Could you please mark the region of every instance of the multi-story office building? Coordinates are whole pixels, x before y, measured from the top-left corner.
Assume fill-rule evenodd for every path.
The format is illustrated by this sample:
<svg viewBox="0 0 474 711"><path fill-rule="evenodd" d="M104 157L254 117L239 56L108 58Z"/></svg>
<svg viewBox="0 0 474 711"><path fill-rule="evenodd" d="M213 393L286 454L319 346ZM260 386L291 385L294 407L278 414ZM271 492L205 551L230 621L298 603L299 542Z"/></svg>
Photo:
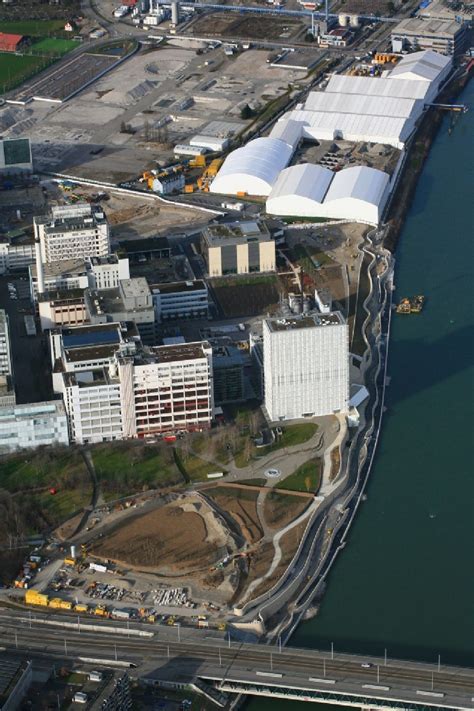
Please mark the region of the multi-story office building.
<svg viewBox="0 0 474 711"><path fill-rule="evenodd" d="M11 345L10 338L9 319L5 310L0 309L0 375L11 376L12 374L12 366Z"/></svg>
<svg viewBox="0 0 474 711"><path fill-rule="evenodd" d="M41 293L38 296L38 308L41 325L43 331L60 326L71 326L83 324L89 322L89 315L86 308L84 294L84 290L80 289L67 289Z"/></svg>
<svg viewBox="0 0 474 711"><path fill-rule="evenodd" d="M241 402L245 400L244 359L241 352L237 348L230 346L220 346L213 349L213 373L214 401L216 405L220 405Z"/></svg>
<svg viewBox="0 0 474 711"><path fill-rule="evenodd" d="M229 274L245 274L255 272L270 272L275 271L275 244L265 223L260 221L251 221L247 222L240 222L208 225L203 231L201 241L202 252L207 266L207 270L210 277L218 277Z"/></svg>
<svg viewBox="0 0 474 711"><path fill-rule="evenodd" d="M124 437L135 437L142 438L148 435L169 431L183 430L194 431L208 429L211 424L213 412L212 349L208 342L198 342L176 345L153 347L131 357L118 357L119 373L122 391L122 410Z"/></svg>
<svg viewBox="0 0 474 711"><path fill-rule="evenodd" d="M50 401L29 404L17 405L13 407L5 407L0 409L0 452L10 452L20 449L56 444L69 445L69 437L67 417L63 403L59 401Z"/></svg>
<svg viewBox="0 0 474 711"><path fill-rule="evenodd" d="M6 274L26 269L35 261L35 248L33 240L20 229L16 235L16 232L0 237L0 274Z"/></svg>
<svg viewBox="0 0 474 711"><path fill-rule="evenodd" d="M271 319L263 321L263 343L265 407L271 420L275 421L327 415L347 410L349 397L349 340L348 327L339 311L327 314L309 315L287 319Z"/></svg>
<svg viewBox="0 0 474 711"><path fill-rule="evenodd" d="M99 290L117 288L121 280L130 278L128 259L119 257L115 255L108 255L104 257L93 257L89 260L85 259L71 259L47 263L41 266L45 291L93 288ZM38 264L32 264L29 268L30 294L33 302L37 301L38 285Z"/></svg>
<svg viewBox="0 0 474 711"><path fill-rule="evenodd" d="M156 320L159 324L164 321L177 319L206 318L208 314L208 294L205 282L201 280L178 282L151 285L152 294Z"/></svg>
<svg viewBox="0 0 474 711"><path fill-rule="evenodd" d="M153 344L155 336L155 314L151 290L145 278L140 277L129 279L121 280L117 288L104 290L88 289L85 293L85 301L90 322L94 324L110 321L131 321L135 322L144 341Z"/></svg>
<svg viewBox="0 0 474 711"><path fill-rule="evenodd" d="M42 261L46 263L60 261L68 259L88 259L92 257L105 257L111 253L109 227L104 211L100 207L87 204L79 204L71 206L63 206L53 207L50 216L38 217L34 218L35 237L40 243Z"/></svg>

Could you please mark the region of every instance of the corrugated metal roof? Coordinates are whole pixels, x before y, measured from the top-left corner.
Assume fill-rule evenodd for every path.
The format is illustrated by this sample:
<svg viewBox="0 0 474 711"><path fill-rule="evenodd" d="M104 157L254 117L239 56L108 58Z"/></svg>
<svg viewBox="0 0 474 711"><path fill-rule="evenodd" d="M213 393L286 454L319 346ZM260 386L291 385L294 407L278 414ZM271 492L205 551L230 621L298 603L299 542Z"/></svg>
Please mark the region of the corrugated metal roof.
<svg viewBox="0 0 474 711"><path fill-rule="evenodd" d="M383 116L376 116L317 111L302 111L292 111L292 118L308 124L305 133L313 137L330 140L337 139L337 132L341 133L340 137L349 140L357 140L386 143L397 145L405 140L411 131L411 126L406 119Z"/></svg>
<svg viewBox="0 0 474 711"><path fill-rule="evenodd" d="M434 81L453 60L449 57L445 56L431 50L426 50L405 56L390 73L388 77L389 80L397 79L399 81L404 80L413 82L420 79L425 81L426 83Z"/></svg>
<svg viewBox="0 0 474 711"><path fill-rule="evenodd" d="M303 127L300 122L294 121L288 118L283 118L278 121L273 128L269 136L270 138L282 140L294 149L298 144L301 138Z"/></svg>
<svg viewBox="0 0 474 711"><path fill-rule="evenodd" d="M305 109L307 110L342 113L346 114L351 113L360 115L385 116L396 118L407 118L419 113L423 110L423 103L419 100L410 98L377 96L370 96L355 94L349 95L342 93L311 92L306 100Z"/></svg>
<svg viewBox="0 0 474 711"><path fill-rule="evenodd" d="M424 99L429 90L429 86L425 80L402 80L394 81L388 76L379 78L350 76L344 75L335 75L331 77L325 92L332 93L359 94L369 96L382 96L400 98Z"/></svg>

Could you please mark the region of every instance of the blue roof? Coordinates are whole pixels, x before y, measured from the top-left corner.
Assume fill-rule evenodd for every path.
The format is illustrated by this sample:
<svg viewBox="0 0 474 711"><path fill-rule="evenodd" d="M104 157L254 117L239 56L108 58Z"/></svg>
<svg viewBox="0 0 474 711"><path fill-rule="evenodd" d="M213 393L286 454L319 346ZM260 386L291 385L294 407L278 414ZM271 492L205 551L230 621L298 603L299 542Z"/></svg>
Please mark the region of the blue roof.
<svg viewBox="0 0 474 711"><path fill-rule="evenodd" d="M95 331L73 334L74 333L63 334L63 343L65 348L72 348L96 345L107 345L116 343L119 344L119 335L117 331L105 330L93 330Z"/></svg>

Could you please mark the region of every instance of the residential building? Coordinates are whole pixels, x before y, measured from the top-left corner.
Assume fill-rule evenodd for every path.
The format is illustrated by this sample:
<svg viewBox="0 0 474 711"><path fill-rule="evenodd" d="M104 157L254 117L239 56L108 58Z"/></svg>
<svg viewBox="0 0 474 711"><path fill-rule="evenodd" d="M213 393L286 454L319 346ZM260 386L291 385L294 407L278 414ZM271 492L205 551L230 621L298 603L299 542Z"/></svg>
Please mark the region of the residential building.
<svg viewBox="0 0 474 711"><path fill-rule="evenodd" d="M207 318L208 312L208 293L206 283L202 280L197 280L193 281L178 282L150 285L155 312L155 318L158 323L169 320L179 319L202 318Z"/></svg>
<svg viewBox="0 0 474 711"><path fill-rule="evenodd" d="M142 438L153 434L177 430L198 431L210 428L213 414L212 351L210 344L205 342L199 342L149 348L133 356L117 357L122 393L122 410L124 438L135 437Z"/></svg>
<svg viewBox="0 0 474 711"><path fill-rule="evenodd" d="M38 308L42 331L54 328L58 326L71 326L83 324L89 322L89 317L85 303L84 290L80 289L75 289L63 290L59 289L45 292L38 295Z"/></svg>
<svg viewBox="0 0 474 711"><path fill-rule="evenodd" d="M237 348L230 346L220 346L213 349L213 355L212 359L213 371L214 403L217 406L245 401L244 359L241 352Z"/></svg>
<svg viewBox="0 0 474 711"><path fill-rule="evenodd" d="M5 138L0 140L0 174L7 175L24 172L32 172L33 166L31 147L29 138Z"/></svg>
<svg viewBox="0 0 474 711"><path fill-rule="evenodd" d="M10 335L9 318L5 310L0 309L0 375L11 376L13 372L12 369L12 363L11 344Z"/></svg>
<svg viewBox="0 0 474 711"><path fill-rule="evenodd" d="M90 288L99 290L119 287L119 280L130 278L128 259L113 254L102 257L93 257L89 259L71 259L47 263L42 266L44 286L46 291L57 290L83 289ZM30 294L33 302L37 301L38 283L38 264L32 264L29 268Z"/></svg>
<svg viewBox="0 0 474 711"><path fill-rule="evenodd" d="M418 17L410 17L402 20L393 29L391 33L392 51L399 52L406 50L410 51L427 50L433 50L446 55L452 55L460 53L465 49L469 35L469 27L467 23L459 23L454 18L448 19L441 19Z"/></svg>
<svg viewBox="0 0 474 711"><path fill-rule="evenodd" d="M69 437L67 417L63 403L59 401L49 401L29 404L16 405L12 407L5 407L0 409L0 452L11 452L19 449L30 448L46 445L69 445Z"/></svg>
<svg viewBox="0 0 474 711"><path fill-rule="evenodd" d="M0 52L17 52L27 43L27 39L24 35L0 32Z"/></svg>
<svg viewBox="0 0 474 711"><path fill-rule="evenodd" d="M104 212L99 206L84 204L52 207L51 216L34 217L35 238L39 240L41 247L41 256L43 263L55 262L67 259L88 259L92 257L105 257L111 253L109 226Z"/></svg>
<svg viewBox="0 0 474 711"><path fill-rule="evenodd" d="M201 245L209 276L218 277L228 274L245 274L255 272L270 272L275 271L275 244L266 225L263 221L249 221L208 225L202 232Z"/></svg>
<svg viewBox="0 0 474 711"><path fill-rule="evenodd" d="M89 319L92 324L122 321L131 321L135 322L144 341L148 343L153 343L155 338L155 314L152 294L146 279L142 277L120 280L118 288L101 290L87 289L85 293L85 301Z"/></svg>
<svg viewBox="0 0 474 711"><path fill-rule="evenodd" d="M152 182L152 190L162 195L168 195L175 192L179 192L184 188L185 182L185 177L182 171L156 177Z"/></svg>
<svg viewBox="0 0 474 711"><path fill-rule="evenodd" d="M263 343L265 407L270 419L274 421L326 415L347 410L349 395L349 336L348 327L339 311L327 314L308 315L286 319L268 319L263 321Z"/></svg>

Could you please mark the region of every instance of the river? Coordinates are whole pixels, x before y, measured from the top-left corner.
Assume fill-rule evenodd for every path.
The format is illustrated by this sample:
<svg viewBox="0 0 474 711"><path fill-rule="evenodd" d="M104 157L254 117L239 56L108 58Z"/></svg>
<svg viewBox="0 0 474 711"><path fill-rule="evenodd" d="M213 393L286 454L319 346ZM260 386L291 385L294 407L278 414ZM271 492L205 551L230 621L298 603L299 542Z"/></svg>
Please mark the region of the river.
<svg viewBox="0 0 474 711"><path fill-rule="evenodd" d="M386 397L387 408L377 454L367 490L367 501L362 504L343 551L330 574L327 590L318 616L301 625L291 640L291 645L329 650L332 641L336 650L383 655L385 647L392 656L437 662L439 653L445 663L470 665L474 663L474 579L472 555L474 536L474 462L472 445L474 377L474 325L473 302L474 219L473 204L474 164L474 82L470 83L459 100L470 105L470 112L460 117L451 136L448 132L449 116L444 119L423 171L399 241L395 277L397 300L405 295L426 294L427 301L422 315L393 315L388 374L391 378ZM291 710L302 704L256 699L247 705L247 711ZM334 710L334 706L318 705L318 709Z"/></svg>

